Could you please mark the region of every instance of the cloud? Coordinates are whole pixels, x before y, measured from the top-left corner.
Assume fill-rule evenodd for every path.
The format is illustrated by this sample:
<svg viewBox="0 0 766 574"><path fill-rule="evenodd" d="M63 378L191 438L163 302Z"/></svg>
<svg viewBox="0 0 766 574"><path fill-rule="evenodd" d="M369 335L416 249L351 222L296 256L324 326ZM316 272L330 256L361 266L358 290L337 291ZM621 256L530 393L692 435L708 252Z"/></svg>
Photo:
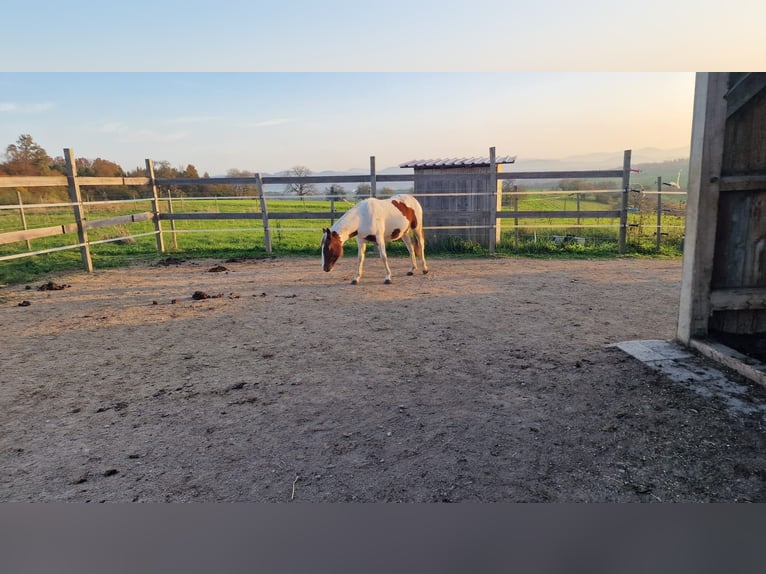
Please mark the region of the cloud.
<svg viewBox="0 0 766 574"><path fill-rule="evenodd" d="M188 116L184 117L180 117L168 119L163 123L170 124L184 124L201 123L219 121L223 119L221 116Z"/></svg>
<svg viewBox="0 0 766 574"><path fill-rule="evenodd" d="M251 123L246 123L244 127L251 127L255 128L276 126L296 121L296 118L277 118L273 119L267 120Z"/></svg>
<svg viewBox="0 0 766 574"><path fill-rule="evenodd" d="M42 113L54 108L55 104L51 102L44 102L23 104L19 104L12 102L0 102L0 112L13 112L33 114L38 113Z"/></svg>

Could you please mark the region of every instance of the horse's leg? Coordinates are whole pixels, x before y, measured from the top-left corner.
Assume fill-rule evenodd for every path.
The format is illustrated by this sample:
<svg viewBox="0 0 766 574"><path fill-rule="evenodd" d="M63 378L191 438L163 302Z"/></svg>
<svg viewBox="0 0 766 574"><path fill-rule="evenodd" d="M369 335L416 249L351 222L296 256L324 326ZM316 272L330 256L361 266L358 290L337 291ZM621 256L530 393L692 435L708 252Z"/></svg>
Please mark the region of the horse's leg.
<svg viewBox="0 0 766 574"><path fill-rule="evenodd" d="M357 271L356 275L350 284L354 285L358 284L361 279L364 260L365 258L366 244L364 240L360 241L357 241L358 247L358 264Z"/></svg>
<svg viewBox="0 0 766 574"><path fill-rule="evenodd" d="M380 241L375 243L376 244L382 261L384 265L386 271L386 275L384 281L385 284L391 284L391 271L388 263L385 245L385 241ZM383 235L382 232L379 237Z"/></svg>
<svg viewBox="0 0 766 574"><path fill-rule="evenodd" d="M419 226L418 229L414 231L414 239L416 254L420 256L423 269L423 274L428 274L428 267L425 258L425 241L423 229Z"/></svg>
<svg viewBox="0 0 766 574"><path fill-rule="evenodd" d="M409 253L411 260L411 267L407 274L411 276L417 268L417 263L414 252L413 247L412 240L408 232L404 234L401 238L405 244Z"/></svg>

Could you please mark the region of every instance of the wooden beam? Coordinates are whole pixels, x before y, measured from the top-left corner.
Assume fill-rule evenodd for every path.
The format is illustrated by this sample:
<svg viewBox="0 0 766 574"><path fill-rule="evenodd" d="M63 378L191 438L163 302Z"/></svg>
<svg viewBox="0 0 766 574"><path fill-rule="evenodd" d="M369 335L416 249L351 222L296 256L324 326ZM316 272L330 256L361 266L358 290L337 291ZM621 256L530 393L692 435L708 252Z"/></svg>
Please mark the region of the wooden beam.
<svg viewBox="0 0 766 574"><path fill-rule="evenodd" d="M77 225L73 223L71 224L60 225L42 228L36 228L20 231L0 233L0 245L21 241L53 236L70 233L75 233L77 230Z"/></svg>
<svg viewBox="0 0 766 574"><path fill-rule="evenodd" d="M726 115L726 102L724 98L728 81L728 73L698 73L696 77L693 116L687 208L685 243L682 273L677 338L683 343L688 345L692 339L704 338L707 334L711 307L710 294L718 210L719 186L723 156Z"/></svg>
<svg viewBox="0 0 766 574"><path fill-rule="evenodd" d="M154 220L154 214L151 212L144 212L142 213L138 213L112 217L103 219L88 221L84 222L85 229L89 229L107 227L117 225L127 224L150 220Z"/></svg>
<svg viewBox="0 0 766 574"><path fill-rule="evenodd" d="M68 185L68 180L66 176L0 176L0 188L19 187L33 187L56 186L60 186L64 187Z"/></svg>
<svg viewBox="0 0 766 574"><path fill-rule="evenodd" d="M727 117L730 117L745 105L757 94L761 91L766 88L766 73L744 73L738 79L735 84L730 87L725 95L727 102Z"/></svg>
<svg viewBox="0 0 766 574"><path fill-rule="evenodd" d="M737 310L766 309L766 288L742 288L738 289L715 289L710 292L710 305L712 311Z"/></svg>
<svg viewBox="0 0 766 574"><path fill-rule="evenodd" d="M67 171L68 191L73 207L75 220L80 245L81 257L86 270L89 274L94 270L88 242L88 238L87 231L84 226L85 219L85 212L83 204L78 180L76 164L73 150L69 149L64 149Z"/></svg>
<svg viewBox="0 0 766 574"><path fill-rule="evenodd" d="M756 382L763 386L766 386L766 366L761 363L757 363L753 364L753 360L733 349L725 345L714 341L692 338L689 342L689 346L695 349L705 356L728 367L751 380Z"/></svg>

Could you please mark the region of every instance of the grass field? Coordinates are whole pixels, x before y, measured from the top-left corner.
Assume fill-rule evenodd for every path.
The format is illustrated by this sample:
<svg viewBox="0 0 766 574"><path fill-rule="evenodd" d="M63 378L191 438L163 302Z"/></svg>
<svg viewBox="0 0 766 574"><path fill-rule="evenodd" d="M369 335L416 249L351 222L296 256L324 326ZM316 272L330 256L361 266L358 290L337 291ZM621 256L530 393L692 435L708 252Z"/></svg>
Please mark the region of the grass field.
<svg viewBox="0 0 766 574"><path fill-rule="evenodd" d="M258 257L267 255L259 201L255 199L178 199L173 200L173 213L246 213L255 215L254 219L176 220L172 229L169 221L162 221L165 255L158 253L153 223L148 221L91 229L88 233L91 244L91 254L95 269L113 267L137 261L151 261L167 256L188 258L203 257ZM511 219L504 219L502 238L496 249L497 254L543 257L615 257L618 252L618 222L616 218L584 219L580 223L573 217L569 219L538 218L521 220L517 229ZM16 255L32 251L57 250L46 254L0 261L0 284L26 282L48 272L82 268L80 250L76 248L60 249L77 245L77 234L65 234L31 240L29 246L23 241L0 245L0 257ZM681 253L684 217L666 215L663 219L662 249L658 255L655 244L656 216L652 213L630 212L627 255L662 256L678 257ZM273 254L278 256L299 255L318 256L320 229L330 225L330 220L272 219L270 223ZM30 229L73 223L72 207L67 206L43 208L25 206L26 226ZM86 218L90 220L151 211L151 201L142 200L134 202L90 204L86 206ZM576 203L572 197L542 196L520 196L518 206L520 211L551 211L574 210ZM330 200L269 199L269 213L330 212ZM438 250L429 247L429 253L485 255L487 249L477 244L457 238ZM0 233L23 229L18 209L2 209L0 213ZM581 201L580 210L604 210L604 204L595 201ZM337 200L334 205L338 216L353 206L353 201ZM394 242L388 249L392 255L406 254L406 250L402 242ZM346 255L356 257L356 244L352 241L347 244ZM168 202L161 200L161 212L168 212ZM565 236L568 240L554 243L554 236ZM584 238L583 244L573 238Z"/></svg>

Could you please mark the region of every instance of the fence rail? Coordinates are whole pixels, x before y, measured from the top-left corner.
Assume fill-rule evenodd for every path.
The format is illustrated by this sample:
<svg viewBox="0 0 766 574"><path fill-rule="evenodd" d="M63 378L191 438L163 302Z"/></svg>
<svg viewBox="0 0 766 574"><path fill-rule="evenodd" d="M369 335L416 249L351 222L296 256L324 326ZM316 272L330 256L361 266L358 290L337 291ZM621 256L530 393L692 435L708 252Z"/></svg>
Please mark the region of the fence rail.
<svg viewBox="0 0 766 574"><path fill-rule="evenodd" d="M78 234L78 241L73 245L2 256L1 261L79 247L86 270L93 271L89 247L94 244L155 235L158 253L165 252L163 234L172 233L175 244L175 221L206 220L262 220L266 252L272 252L270 220L336 220L342 213L336 211L332 202L330 211L275 212L269 210L268 202L280 196L264 193L265 185L323 183L370 183L372 195L376 195L376 184L390 182L415 182L416 174L376 174L372 156L370 173L335 176L267 176L208 178L155 178L152 160L146 160L147 177L104 177L78 176L73 151L64 149L68 172L66 176L0 176L0 188L67 187L70 202L23 205L19 194L19 205L2 205L0 210L16 209L20 211L23 229L0 233L0 245L64 234ZM627 229L628 197L630 191L630 151L626 151L623 169L543 172L512 172L491 174L496 189L498 182L509 180L532 180L586 178L622 178L622 188L579 191L502 191L503 195L515 199L529 193L578 196L578 210L551 211L531 210L508 209L499 208L492 213L493 221L513 219L518 231L519 220L538 219L577 219L577 225L567 223L566 227L583 227L579 220L591 218L619 219L619 250L624 252ZM211 185L248 185L257 189L257 196L232 196L208 198L222 201L227 198L240 200L251 199L258 202L259 210L250 212L176 213L172 204L179 198L160 197L159 188ZM152 192L149 198L99 201L83 201L80 189L88 186L147 186ZM27 229L24 210L67 207L72 209L75 222L39 228ZM113 204L151 202L152 210L89 221L85 216L85 207ZM147 221L154 222L154 231L98 241L88 240L88 230ZM621 209L579 210L579 195L613 192L622 196ZM466 225L447 225L431 229L454 229L476 227L471 221L472 215L466 211ZM445 174L417 173L417 181L444 180ZM465 193L428 193L428 196L461 196ZM657 237L661 236L661 207L658 207ZM658 180L658 205L661 205L662 187ZM159 205L165 201L169 209L162 212ZM170 222L171 230L162 229L163 222ZM474 195L498 195L492 191ZM332 196L319 196L328 199L341 200ZM184 202L202 198L184 198ZM614 223L601 226L614 227ZM500 223L491 223L490 228Z"/></svg>

